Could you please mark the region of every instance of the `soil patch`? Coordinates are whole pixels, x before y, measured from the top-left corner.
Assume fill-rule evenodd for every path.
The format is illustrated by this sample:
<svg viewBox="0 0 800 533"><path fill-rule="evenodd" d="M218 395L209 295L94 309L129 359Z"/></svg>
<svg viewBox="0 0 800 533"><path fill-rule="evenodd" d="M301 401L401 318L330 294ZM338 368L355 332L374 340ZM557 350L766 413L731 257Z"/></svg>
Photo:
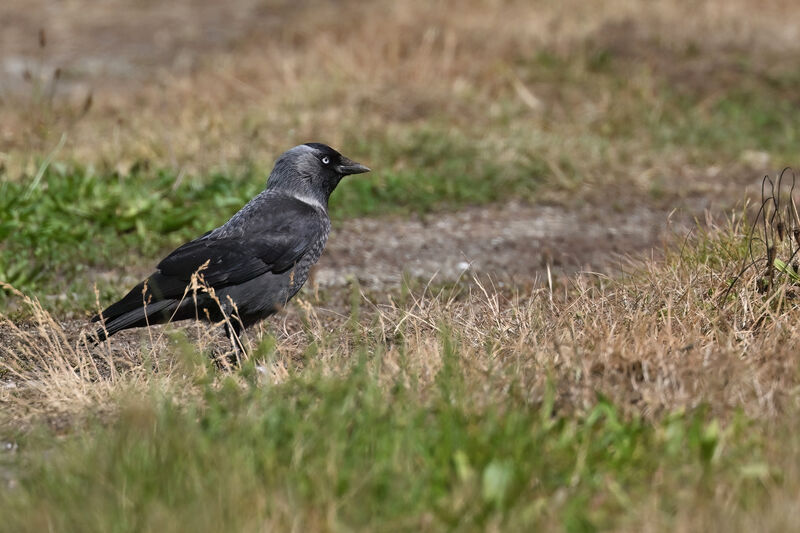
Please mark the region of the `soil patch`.
<svg viewBox="0 0 800 533"><path fill-rule="evenodd" d="M692 213L677 213L643 206L617 211L587 205L576 208L512 203L485 207L472 207L453 213L426 217L366 219L347 221L334 231L316 270L314 281L322 286L342 285L353 276L363 285L380 287L399 285L404 275L417 278L453 281L466 272L519 282L540 278L549 265L552 270L566 273L584 270L612 273L619 270L620 259L627 255L662 248L669 235L688 231Z"/></svg>

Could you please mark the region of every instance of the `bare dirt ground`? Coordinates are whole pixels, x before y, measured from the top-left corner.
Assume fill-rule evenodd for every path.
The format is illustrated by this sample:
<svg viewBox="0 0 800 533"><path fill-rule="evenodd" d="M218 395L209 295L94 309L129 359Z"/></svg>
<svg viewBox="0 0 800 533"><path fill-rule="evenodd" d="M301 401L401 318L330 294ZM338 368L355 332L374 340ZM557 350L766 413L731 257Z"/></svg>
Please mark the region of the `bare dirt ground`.
<svg viewBox="0 0 800 533"><path fill-rule="evenodd" d="M548 272L568 275L580 271L619 275L630 260L659 254L665 247L677 246L688 233L711 222L718 223L740 209L748 199L752 202L758 198L763 176L751 167L742 165L723 177L715 167L692 175L693 191L688 194L671 194L669 198L640 201L624 200L625 191L610 190L590 193L588 201L567 205L512 202L486 206L471 206L456 212L434 213L422 216L365 218L345 221L333 228L326 250L315 269L312 282L324 287L344 285L349 279L357 279L362 285L373 288L397 287L404 276L424 280L453 281L465 275L487 276L499 282L524 285L545 280ZM748 212L754 216L756 203L749 203Z"/></svg>
<svg viewBox="0 0 800 533"><path fill-rule="evenodd" d="M621 257L648 252L663 246L669 237L688 230L689 218L685 212L676 214L645 206L615 212L607 207L585 206L577 209L509 203L501 206L473 207L449 214L407 218L358 219L346 222L332 233L327 249L316 270L315 281L322 286L340 285L352 276L363 284L374 287L399 285L404 275L420 279L454 280L465 273L490 276L494 279L527 282L543 276L548 266L555 271L568 272L583 270L611 273L619 270Z"/></svg>

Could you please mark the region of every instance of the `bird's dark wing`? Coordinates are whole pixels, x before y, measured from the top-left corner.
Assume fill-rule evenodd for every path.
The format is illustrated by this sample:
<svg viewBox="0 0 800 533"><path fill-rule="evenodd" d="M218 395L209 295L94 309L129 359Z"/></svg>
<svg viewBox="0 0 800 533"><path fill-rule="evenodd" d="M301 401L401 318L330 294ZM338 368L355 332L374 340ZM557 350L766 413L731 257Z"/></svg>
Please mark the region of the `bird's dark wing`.
<svg viewBox="0 0 800 533"><path fill-rule="evenodd" d="M242 219L241 225L231 232L218 234L212 233L181 246L159 263L158 268L162 275L188 282L193 274L204 265L201 273L206 285L218 287L241 283L267 272L281 273L291 268L321 236L324 230L320 215L309 205L290 198L278 197L270 199Z"/></svg>

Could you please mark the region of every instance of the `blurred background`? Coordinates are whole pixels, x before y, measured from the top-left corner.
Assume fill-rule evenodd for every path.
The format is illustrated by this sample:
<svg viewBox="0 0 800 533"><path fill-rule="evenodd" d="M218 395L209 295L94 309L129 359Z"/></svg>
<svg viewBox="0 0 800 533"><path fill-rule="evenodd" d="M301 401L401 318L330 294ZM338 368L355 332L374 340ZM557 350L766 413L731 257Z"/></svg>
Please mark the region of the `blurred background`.
<svg viewBox="0 0 800 533"><path fill-rule="evenodd" d="M293 145L311 141L326 142L375 171L343 181L331 202L335 231L314 282L323 286L340 284L350 275L377 287L399 283L401 277L456 279L466 268L523 285L545 271L615 270L621 254L634 254L662 246L664 239L696 218L723 216L757 191L761 176L797 162L800 13L790 0L530 1L281 1L5 0L0 5L0 277L24 289L54 293L75 305L88 284L98 282L101 295L148 272L157 255L223 221L261 188L276 156Z"/></svg>

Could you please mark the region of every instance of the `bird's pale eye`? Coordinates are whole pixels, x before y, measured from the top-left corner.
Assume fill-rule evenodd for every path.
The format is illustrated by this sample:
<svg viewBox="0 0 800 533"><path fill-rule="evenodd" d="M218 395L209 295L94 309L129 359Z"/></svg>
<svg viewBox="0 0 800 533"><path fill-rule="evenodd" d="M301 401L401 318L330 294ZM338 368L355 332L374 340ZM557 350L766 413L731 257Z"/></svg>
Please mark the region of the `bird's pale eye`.
<svg viewBox="0 0 800 533"><path fill-rule="evenodd" d="M330 162L330 160L328 156L324 156L321 160L324 165L328 165Z"/></svg>

